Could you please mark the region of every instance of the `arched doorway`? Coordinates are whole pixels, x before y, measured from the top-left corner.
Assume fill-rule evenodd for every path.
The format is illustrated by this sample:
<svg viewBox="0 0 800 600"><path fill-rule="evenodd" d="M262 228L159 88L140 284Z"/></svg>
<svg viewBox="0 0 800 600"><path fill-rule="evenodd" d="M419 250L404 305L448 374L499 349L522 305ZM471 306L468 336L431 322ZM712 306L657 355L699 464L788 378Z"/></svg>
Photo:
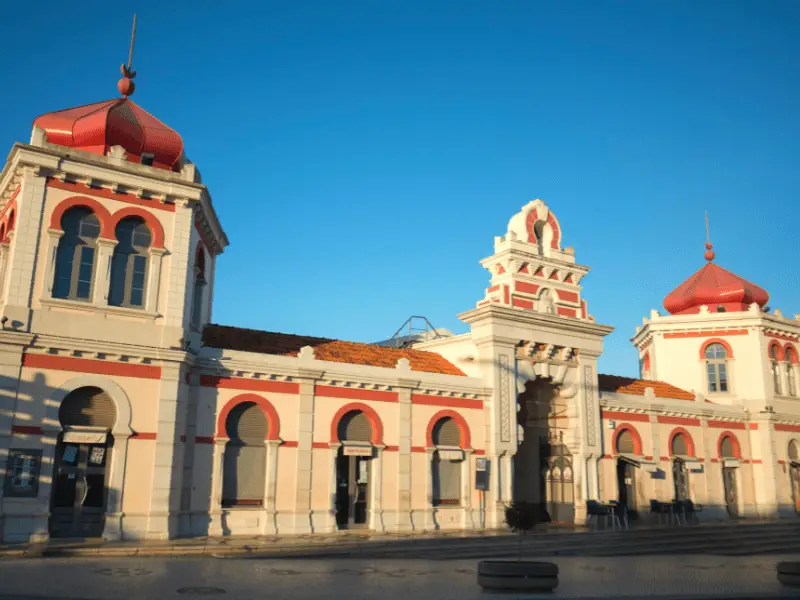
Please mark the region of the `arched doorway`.
<svg viewBox="0 0 800 600"><path fill-rule="evenodd" d="M224 455L222 507L248 506L262 506L264 500L266 468L266 449L265 442L268 430L268 422L263 410L254 402L247 401L236 405L227 416L225 423L226 430L229 440L226 445Z"/></svg>
<svg viewBox="0 0 800 600"><path fill-rule="evenodd" d="M800 448L796 440L792 440L789 445L788 451L789 463L789 470L793 501L796 513L800 514Z"/></svg>
<svg viewBox="0 0 800 600"><path fill-rule="evenodd" d="M725 435L720 442L720 456L722 460L723 489L727 511L730 517L739 517L737 483L737 468L730 462L737 458L736 445L733 439L730 435Z"/></svg>
<svg viewBox="0 0 800 600"><path fill-rule="evenodd" d="M81 538L100 537L104 531L113 438L110 433L116 422L116 407L110 396L98 387L81 387L68 394L61 403L58 415L62 430L57 443L51 499L50 534L54 537L68 537Z"/></svg>
<svg viewBox="0 0 800 600"><path fill-rule="evenodd" d="M342 445L338 452L336 463L336 525L341 529L363 528L368 524L369 504L370 462L373 456L372 438L373 434L372 424L366 414L358 409L344 414L337 426L338 437Z"/></svg>
<svg viewBox="0 0 800 600"><path fill-rule="evenodd" d="M526 383L526 390L518 397L518 425L522 428L523 436L514 458L514 480L513 497L515 501L535 504L542 520L556 522L574 522L573 468L571 454L563 442L564 432L569 422L567 418L568 401L558 397L558 387L549 379L536 379Z"/></svg>
<svg viewBox="0 0 800 600"><path fill-rule="evenodd" d="M625 507L629 518L635 518L636 514L636 502L637 484L636 473L638 465L624 455L632 456L636 454L636 446L634 437L631 431L627 429L623 429L617 437L615 450L620 455L617 460L617 477L618 497L619 505Z"/></svg>
<svg viewBox="0 0 800 600"><path fill-rule="evenodd" d="M457 506L461 504L462 488L461 478L464 454L462 449L462 437L460 428L452 417L443 417L434 425L432 433L432 441L436 450L433 454L431 463L432 493L432 506Z"/></svg>

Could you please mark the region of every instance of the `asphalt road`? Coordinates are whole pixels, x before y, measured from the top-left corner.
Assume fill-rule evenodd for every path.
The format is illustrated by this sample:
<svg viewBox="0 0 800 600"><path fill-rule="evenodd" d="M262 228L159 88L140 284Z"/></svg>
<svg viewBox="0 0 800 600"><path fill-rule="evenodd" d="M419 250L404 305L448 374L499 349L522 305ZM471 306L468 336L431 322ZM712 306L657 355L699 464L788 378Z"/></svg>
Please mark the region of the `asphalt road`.
<svg viewBox="0 0 800 600"><path fill-rule="evenodd" d="M205 558L43 559L0 559L0 600L41 600L94 599L131 600L179 598L185 600L200 597L210 600L282 600L456 600L533 598L531 594L492 594L481 591L476 582L477 561L473 559L447 561L401 560L347 560L214 559ZM551 560L560 566L560 587L547 598L652 598L684 597L751 598L800 597L800 593L783 588L776 580L775 565L779 560L800 560L799 556L781 556L721 557L699 555L695 556L577 557L558 557Z"/></svg>

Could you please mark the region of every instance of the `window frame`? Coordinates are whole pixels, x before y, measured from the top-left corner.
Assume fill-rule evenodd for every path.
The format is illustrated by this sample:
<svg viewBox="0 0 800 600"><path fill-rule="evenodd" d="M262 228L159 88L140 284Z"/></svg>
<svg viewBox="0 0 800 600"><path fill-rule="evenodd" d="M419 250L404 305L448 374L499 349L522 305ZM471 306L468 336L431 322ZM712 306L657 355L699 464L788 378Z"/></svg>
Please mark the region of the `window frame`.
<svg viewBox="0 0 800 600"><path fill-rule="evenodd" d="M727 349L724 345L718 342L710 342L703 350L703 361L705 365L705 372L704 376L708 393L715 394L729 393L731 391L730 374L728 367L729 353ZM709 351L717 347L722 349L722 357L716 351L713 356L709 356ZM716 388L712 390L712 382Z"/></svg>
<svg viewBox="0 0 800 600"><path fill-rule="evenodd" d="M58 241L55 253L51 297L60 300L67 300L88 303L92 303L95 287L95 274L98 251L97 241L101 232L101 223L96 213L89 207L79 205L70 208L62 215L61 224L63 233ZM81 280L81 268L85 265L84 261L87 250L91 250L91 257L88 263L89 272L88 289L86 296L79 295ZM96 232L95 236L88 235L83 232L84 220L93 216ZM69 263L69 278L61 277L60 265L68 259ZM60 281L65 281L69 281L67 295L59 294ZM74 223L64 222L70 220L76 213L82 213Z"/></svg>
<svg viewBox="0 0 800 600"><path fill-rule="evenodd" d="M118 241L111 258L111 269L109 280L108 305L118 307L139 310L144 310L147 306L148 278L150 273L151 263L149 254L153 243L153 233L151 228L141 216L132 216L121 220L115 228L115 237ZM134 293L134 279L137 275L137 259L141 259L144 264L141 274L141 304L132 304L132 297ZM150 240L146 246L136 244L136 236L142 232L136 230L140 227L145 227ZM118 301L112 296L116 293L115 286L120 285L115 277L120 271L124 273L122 283L122 299ZM134 223L130 233L130 240L121 240L119 228L124 224ZM125 256L124 266L120 266L122 262L119 256Z"/></svg>
<svg viewBox="0 0 800 600"><path fill-rule="evenodd" d="M768 354L770 362L770 368L772 375L773 391L775 396L783 396L783 387L781 377L780 361L776 343L769 346Z"/></svg>
<svg viewBox="0 0 800 600"><path fill-rule="evenodd" d="M790 397L797 397L797 388L795 376L795 371L794 348L790 346L785 349L784 354L786 368L787 384L787 392Z"/></svg>
<svg viewBox="0 0 800 600"><path fill-rule="evenodd" d="M4 485L4 496L8 498L37 498L38 494L41 471L43 451L40 449L26 449L21 448L9 450ZM33 483L23 491L13 485L14 475L15 461L20 459L24 460L26 458L36 460L35 466L31 470L30 478Z"/></svg>
<svg viewBox="0 0 800 600"><path fill-rule="evenodd" d="M464 463L467 459L462 448L458 447L444 446L437 446L431 458L431 484L432 488L431 503L433 507L442 508L458 508L462 507L464 502L463 493L463 471ZM455 476L457 480L455 498L442 498L441 473L441 465L445 461L453 465L451 468L455 470ZM462 456L461 460L455 460L443 458L440 453L449 451L454 452L456 451L461 452Z"/></svg>

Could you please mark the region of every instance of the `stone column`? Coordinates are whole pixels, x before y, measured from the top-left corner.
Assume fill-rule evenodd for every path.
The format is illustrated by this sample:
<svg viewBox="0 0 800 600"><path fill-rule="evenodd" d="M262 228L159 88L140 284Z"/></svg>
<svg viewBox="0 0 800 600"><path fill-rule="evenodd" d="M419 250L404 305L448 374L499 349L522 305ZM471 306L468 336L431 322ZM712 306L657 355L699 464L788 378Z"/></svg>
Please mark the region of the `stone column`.
<svg viewBox="0 0 800 600"><path fill-rule="evenodd" d="M330 499L329 504L327 532L337 531L336 512L336 500L338 487L337 476L337 461L338 453L343 444L339 443L331 443L329 447L330 462L329 479L329 495Z"/></svg>
<svg viewBox="0 0 800 600"><path fill-rule="evenodd" d="M263 505L264 511L264 523L262 529L262 535L273 535L277 533L276 516L276 501L278 474L278 456L281 440L268 440L265 442L266 450L266 464L265 485Z"/></svg>
<svg viewBox="0 0 800 600"><path fill-rule="evenodd" d="M463 510L462 523L462 528L469 530L476 528L472 507L472 492L473 488L472 475L473 468L472 463L472 456L475 450L469 449L464 449L464 458L462 462L461 477L462 490L461 493L461 502Z"/></svg>
<svg viewBox="0 0 800 600"><path fill-rule="evenodd" d="M435 530L435 526L433 500L433 486L432 475L433 455L436 450L436 447L429 447L425 449L426 451L425 487L426 495L426 507L424 519L424 531Z"/></svg>
<svg viewBox="0 0 800 600"><path fill-rule="evenodd" d="M370 520L369 528L374 531L383 532L385 529L383 518L382 500L383 486L382 476L384 444L375 446L376 457L371 460L371 469L370 476L372 480L369 485L371 497L370 500Z"/></svg>
<svg viewBox="0 0 800 600"><path fill-rule="evenodd" d="M412 516L412 455L411 451L412 443L412 417L411 388L398 388L399 400L399 426L398 469L398 506L393 529L397 531L409 531L414 530Z"/></svg>
<svg viewBox="0 0 800 600"><path fill-rule="evenodd" d="M133 433L126 423L111 433L114 440L114 446L111 453L110 474L108 485L108 492L105 523L102 537L107 541L118 541L124 539L123 506L123 497L125 489L125 475L127 463L127 455L130 437Z"/></svg>
<svg viewBox="0 0 800 600"><path fill-rule="evenodd" d="M4 311L12 322L18 322L17 329L28 331L34 279L34 271L38 258L38 246L43 224L44 200L46 189L46 179L40 172L38 167L26 167L23 171L21 186L17 201L17 212L14 241L7 262L7 289L5 290L6 306Z"/></svg>
<svg viewBox="0 0 800 600"><path fill-rule="evenodd" d="M222 512L222 500L224 477L225 451L229 438L216 437L214 441L211 493L209 511L209 516L210 522L208 535L214 537L219 537L223 535Z"/></svg>
<svg viewBox="0 0 800 600"><path fill-rule="evenodd" d="M162 265L166 250L162 248L155 248L151 247L149 250L149 271L147 276L148 280L146 290L146 296L145 309L147 312L156 313L160 311L158 309L160 290Z"/></svg>
<svg viewBox="0 0 800 600"><path fill-rule="evenodd" d="M110 240L99 237L96 241L96 252L93 278L92 302L95 306L102 307L107 306L110 288L111 278L111 267L114 248L118 245L118 240Z"/></svg>
<svg viewBox="0 0 800 600"><path fill-rule="evenodd" d="M6 265L7 263L9 252L9 246L10 246L8 242L0 242L0 295L6 287L5 282ZM12 231L9 235L13 235Z"/></svg>
<svg viewBox="0 0 800 600"><path fill-rule="evenodd" d="M763 412L752 415L752 420L758 424L758 430L750 430L750 435L752 458L756 460L762 460L761 464L752 464L755 487L755 508L757 515L763 518L771 518L778 514L778 466L775 448L773 414Z"/></svg>
<svg viewBox="0 0 800 600"><path fill-rule="evenodd" d="M315 524L323 528L328 521L329 514L320 515L317 523L312 512L312 496L313 482L312 478L313 456L313 433L314 429L315 381L312 377L294 380L299 384L300 390L296 398L298 414L298 426L297 471L293 533L300 534L315 532Z"/></svg>
<svg viewBox="0 0 800 600"><path fill-rule="evenodd" d="M59 242L65 233L60 230L47 229L47 237L48 241L46 255L44 256L45 262L45 276L43 297L47 298L51 298L54 284L55 268L56 256Z"/></svg>
<svg viewBox="0 0 800 600"><path fill-rule="evenodd" d="M159 396L157 403L158 418L149 515L146 537L150 539L170 539L178 534L182 471L181 453L179 449L181 430L185 417L188 390L185 381L186 365L182 363L163 363Z"/></svg>

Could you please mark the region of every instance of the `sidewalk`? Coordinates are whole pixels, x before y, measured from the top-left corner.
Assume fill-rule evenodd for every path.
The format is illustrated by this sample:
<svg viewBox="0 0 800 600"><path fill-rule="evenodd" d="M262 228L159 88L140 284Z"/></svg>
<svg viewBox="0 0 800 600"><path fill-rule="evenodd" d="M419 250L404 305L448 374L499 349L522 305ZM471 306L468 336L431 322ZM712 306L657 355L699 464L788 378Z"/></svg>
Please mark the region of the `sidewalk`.
<svg viewBox="0 0 800 600"><path fill-rule="evenodd" d="M213 556L254 554L278 556L306 551L323 551L327 549L363 548L369 546L383 547L396 542L415 542L462 539L476 540L506 537L512 542L516 537L506 530L479 531L385 533L345 531L327 534L239 537L210 537L182 538L170 540L140 540L108 542L101 539L69 540L54 539L44 544L0 544L0 558L67 557L89 556L108 557L151 556L193 556L206 555Z"/></svg>

